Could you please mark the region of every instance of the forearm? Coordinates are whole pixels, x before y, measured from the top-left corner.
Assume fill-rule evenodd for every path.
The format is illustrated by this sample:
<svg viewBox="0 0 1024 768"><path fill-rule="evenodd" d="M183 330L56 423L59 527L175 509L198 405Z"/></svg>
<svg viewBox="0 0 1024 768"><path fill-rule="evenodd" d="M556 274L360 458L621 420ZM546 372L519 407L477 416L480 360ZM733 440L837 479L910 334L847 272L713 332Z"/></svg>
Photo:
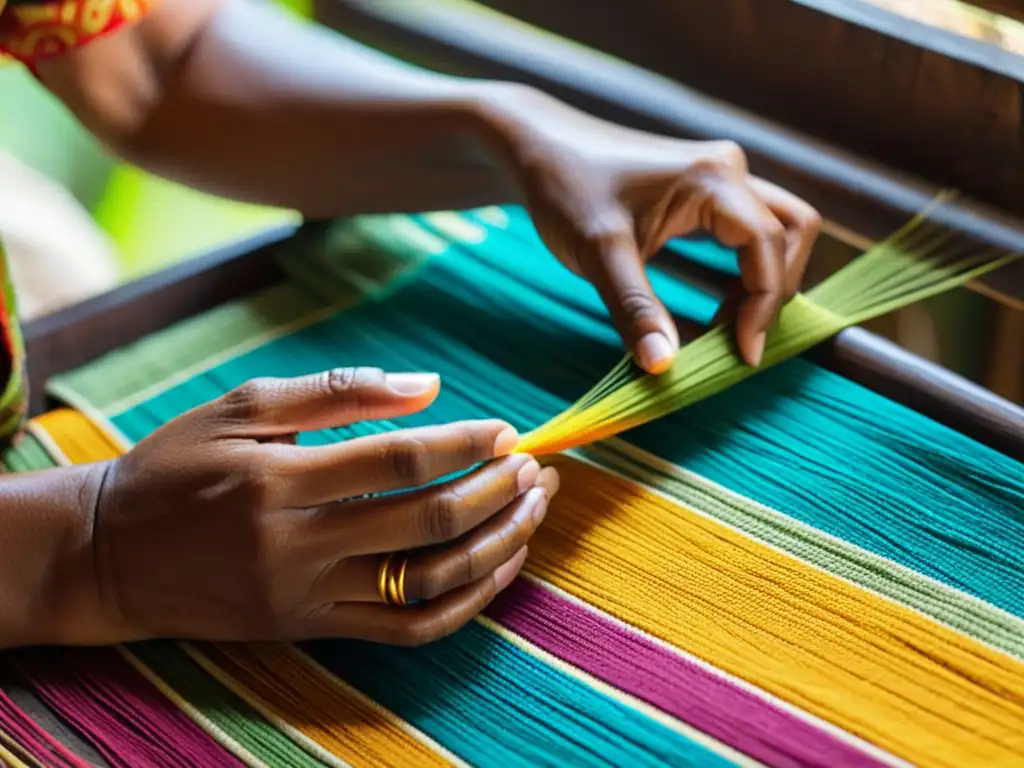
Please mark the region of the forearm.
<svg viewBox="0 0 1024 768"><path fill-rule="evenodd" d="M408 68L323 29L290 20L276 11L242 2L229 2L202 23L176 56L163 57L158 43L130 48L131 38L108 41L124 48L103 58L103 48L81 51L79 69L109 67L121 89L132 91L120 99L66 91L83 88L82 81L55 84L56 89L96 132L130 160L161 175L222 196L296 209L313 218L358 212L418 210L513 201L515 188L488 151L494 138L491 117L516 89L508 86L453 78ZM148 76L145 63L129 65L144 47L154 63ZM130 35L143 39L147 24L165 23L156 16ZM117 114L124 103L135 105L136 115ZM179 0L166 0L168 17ZM88 86L109 89L109 80Z"/></svg>
<svg viewBox="0 0 1024 768"><path fill-rule="evenodd" d="M0 630L0 647L89 642L99 625L92 545L92 517L104 465L86 465L1 477L0 482Z"/></svg>

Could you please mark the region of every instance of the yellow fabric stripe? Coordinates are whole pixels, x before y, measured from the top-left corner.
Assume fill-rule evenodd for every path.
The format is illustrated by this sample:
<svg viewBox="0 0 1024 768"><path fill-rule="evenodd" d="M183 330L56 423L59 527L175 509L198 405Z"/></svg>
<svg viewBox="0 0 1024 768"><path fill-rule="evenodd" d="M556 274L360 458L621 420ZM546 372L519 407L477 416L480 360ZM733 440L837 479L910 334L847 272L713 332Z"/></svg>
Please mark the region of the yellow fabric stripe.
<svg viewBox="0 0 1024 768"><path fill-rule="evenodd" d="M29 768L29 766L18 758L11 752L1 745L0 746L0 766L6 766L10 768Z"/></svg>
<svg viewBox="0 0 1024 768"><path fill-rule="evenodd" d="M400 719L372 702L337 679L326 675L289 645L268 643L229 646L203 645L200 654L236 684L229 686L260 711L283 723L350 765L387 767L396 765L445 766L450 762L410 733L412 729L400 727Z"/></svg>
<svg viewBox="0 0 1024 768"><path fill-rule="evenodd" d="M124 452L113 439L107 435L105 431L82 414L70 409L59 409L39 416L32 420L32 427L43 429L52 439L72 464L78 464L109 460L119 456Z"/></svg>
<svg viewBox="0 0 1024 768"><path fill-rule="evenodd" d="M568 457L551 458L562 474L563 491L554 501L542 527L531 542L528 571L599 608L908 761L923 766L1018 765L1024 750L1024 664L986 647L915 612L785 555L626 479Z"/></svg>
<svg viewBox="0 0 1024 768"><path fill-rule="evenodd" d="M10 766L10 768L45 768L39 761L30 755L26 754L24 749L14 737L0 730L0 766Z"/></svg>

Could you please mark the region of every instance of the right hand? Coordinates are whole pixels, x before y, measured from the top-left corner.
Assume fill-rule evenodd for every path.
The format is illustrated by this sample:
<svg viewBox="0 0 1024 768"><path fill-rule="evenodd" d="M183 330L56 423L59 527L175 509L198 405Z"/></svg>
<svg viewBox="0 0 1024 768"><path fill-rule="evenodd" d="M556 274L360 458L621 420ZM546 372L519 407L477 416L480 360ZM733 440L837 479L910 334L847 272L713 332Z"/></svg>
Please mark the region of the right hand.
<svg viewBox="0 0 1024 768"><path fill-rule="evenodd" d="M501 421L473 421L391 432L318 447L298 447L296 433L370 420L393 418L422 410L438 396L438 378L432 375L390 375L375 369L349 369L289 380L256 380L163 426L107 468L97 495L93 539L97 601L96 624L79 629L79 642L108 643L163 637L229 641L342 637L413 646L448 636L475 616L514 579L525 561L527 542L545 515L549 498L557 491L558 476L526 455L508 455L519 439L510 426ZM396 608L380 600L376 575L383 554L407 553L406 597L414 604ZM473 473L430 488L376 498L359 498L366 494L414 488L482 463Z"/></svg>

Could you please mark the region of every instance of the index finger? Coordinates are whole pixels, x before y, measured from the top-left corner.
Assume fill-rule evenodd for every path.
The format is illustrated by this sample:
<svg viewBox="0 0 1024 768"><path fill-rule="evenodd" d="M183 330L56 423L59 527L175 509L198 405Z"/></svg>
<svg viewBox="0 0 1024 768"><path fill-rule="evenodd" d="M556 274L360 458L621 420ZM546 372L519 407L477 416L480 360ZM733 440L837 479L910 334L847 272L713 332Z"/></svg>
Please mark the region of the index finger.
<svg viewBox="0 0 1024 768"><path fill-rule="evenodd" d="M609 311L613 324L641 367L649 373L662 373L668 368L679 346L678 332L670 314L655 294L648 277L645 263L638 252L635 241L631 236L602 238L591 243L589 258L581 260L581 272L595 287Z"/></svg>
<svg viewBox="0 0 1024 768"><path fill-rule="evenodd" d="M456 472L510 453L520 441L517 431L507 423L499 420L457 422L445 425L393 431L320 447L305 447L283 444L267 444L259 447L266 453L265 469L273 475L272 486L280 490L280 502L287 507L308 507L367 494L415 488Z"/></svg>

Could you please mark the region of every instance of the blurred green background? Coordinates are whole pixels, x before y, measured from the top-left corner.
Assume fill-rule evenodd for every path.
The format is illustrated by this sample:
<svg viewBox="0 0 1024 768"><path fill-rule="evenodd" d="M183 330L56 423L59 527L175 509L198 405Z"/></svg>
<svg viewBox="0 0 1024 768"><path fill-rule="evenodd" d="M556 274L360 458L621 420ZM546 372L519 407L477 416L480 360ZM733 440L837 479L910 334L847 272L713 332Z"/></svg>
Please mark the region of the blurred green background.
<svg viewBox="0 0 1024 768"><path fill-rule="evenodd" d="M299 220L294 212L241 204L205 195L153 177L112 158L24 68L14 65L0 65L0 94L5 108L0 112L0 146L31 167L65 186L92 214L117 245L122 279L129 280L266 227ZM310 17L312 0L274 0L303 18Z"/></svg>

